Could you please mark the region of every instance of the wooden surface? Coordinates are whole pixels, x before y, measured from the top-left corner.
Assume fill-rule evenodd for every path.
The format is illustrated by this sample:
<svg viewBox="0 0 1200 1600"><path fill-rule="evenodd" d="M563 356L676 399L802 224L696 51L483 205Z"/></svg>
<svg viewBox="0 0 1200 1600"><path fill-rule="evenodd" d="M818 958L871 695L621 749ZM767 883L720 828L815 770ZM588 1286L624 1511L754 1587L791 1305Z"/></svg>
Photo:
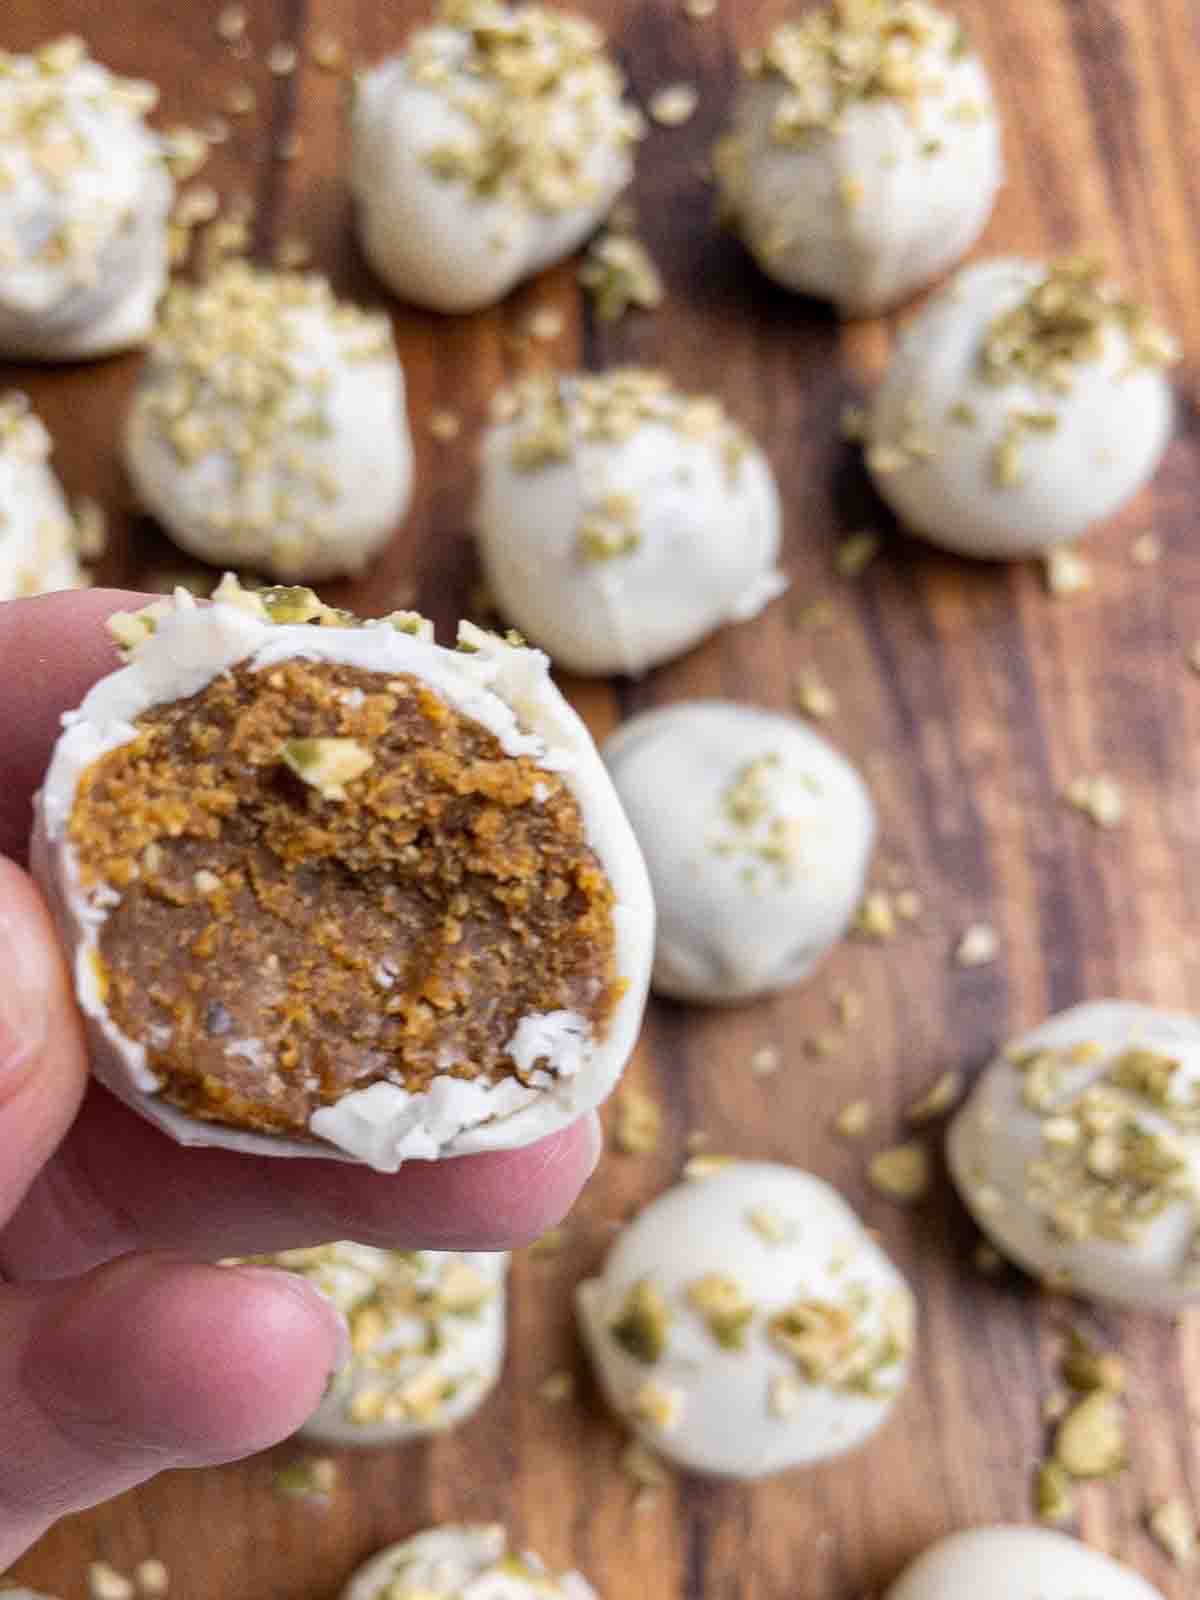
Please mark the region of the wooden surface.
<svg viewBox="0 0 1200 1600"><path fill-rule="evenodd" d="M630 1079L667 1105L666 1135L654 1157L608 1156L573 1219L567 1250L551 1260L518 1262L504 1387L471 1424L431 1446L342 1458L341 1487L324 1513L272 1495L271 1472L293 1449L223 1470L173 1475L56 1529L16 1569L24 1579L75 1600L89 1560L165 1559L179 1600L325 1599L374 1548L437 1519L499 1518L555 1564L577 1563L607 1596L864 1600L932 1537L977 1521L1028 1518L1030 1471L1045 1443L1038 1410L1049 1389L1064 1305L1012 1274L989 1281L972 1268L973 1234L941 1175L929 1202L906 1213L872 1193L862 1177L868 1152L899 1135L901 1106L945 1067L978 1068L1007 1033L1080 999L1111 994L1183 1008L1195 1000L1198 950L1193 860L1200 840L1200 684L1185 655L1200 633L1200 559L1192 511L1200 486L1196 385L1200 358L1199 24L1192 0L957 0L997 78L1010 178L982 249L1051 252L1093 243L1183 339L1178 434L1152 490L1089 541L1096 587L1075 599L1051 599L1036 566L996 569L948 560L898 537L837 430L838 411L882 369L891 324L838 327L824 309L772 290L711 224L712 197L698 170L728 105L736 46L760 39L782 5L724 0L719 18L692 24L671 5L593 0L641 97L674 80L702 85L700 112L684 129L652 131L641 153L636 190L644 234L667 273L669 305L609 330L591 322L568 263L487 314L455 320L396 310L418 446L418 499L388 556L349 597L368 612L415 601L446 627L464 606L474 567L465 530L474 435L492 388L520 365L511 337L535 305L562 308L566 330L547 352L565 366L632 360L667 364L688 386L716 389L772 453L785 496L791 593L758 622L730 631L638 685L573 687L597 734L647 705L720 692L785 709L797 670L813 664L840 694L831 736L868 773L883 819L877 882L902 865L928 905L922 922L887 946L844 945L812 982L777 1001L727 1015L655 1005ZM623 1440L583 1377L568 1310L572 1283L599 1260L611 1226L671 1180L696 1129L718 1150L798 1162L840 1185L910 1274L922 1305L922 1352L911 1387L888 1431L850 1460L754 1488L679 1482L640 1514L616 1463ZM261 62L269 44L334 31L359 61L397 48L421 8L404 0L250 0L255 61L240 65L215 38L215 0L4 0L0 44L20 48L61 29L80 30L110 64L163 86L162 122L202 122L242 80L259 90L259 114L240 121L199 180L254 194L261 255L287 233L305 236L341 291L380 301L349 236L339 82L305 60L293 78L272 79ZM1082 1534L1134 1563L1173 1600L1195 1595L1197 1579L1174 1570L1140 1528L1148 1501L1199 1497L1200 1326L1082 1309L1073 1320L1118 1347L1131 1365L1131 1471L1083 1496ZM55 435L61 477L119 513L103 579L134 585L188 567L144 522L126 519L115 444L137 357L85 369L0 375L27 385ZM1119 778L1129 805L1123 826L1102 832L1060 801L1070 778L1105 771ZM803 1042L830 1024L832 989L860 989L868 1016L838 1056L813 1058ZM837 577L831 559L838 536L864 526L886 533L885 552L857 584ZM951 960L956 937L973 920L993 922L1003 943L997 963L964 971ZM878 1109L874 1134L856 1146L830 1133L833 1112L860 1095ZM540 1380L564 1366L581 1371L580 1401L552 1409L535 1395ZM463 415L462 439L436 444L427 419L440 406ZM1163 537L1161 563L1135 565L1131 545L1148 528ZM785 1058L775 1077L751 1075L752 1051L773 1043ZM291 130L304 137L300 159L283 164L271 154ZM829 601L832 626L805 623L806 605Z"/></svg>

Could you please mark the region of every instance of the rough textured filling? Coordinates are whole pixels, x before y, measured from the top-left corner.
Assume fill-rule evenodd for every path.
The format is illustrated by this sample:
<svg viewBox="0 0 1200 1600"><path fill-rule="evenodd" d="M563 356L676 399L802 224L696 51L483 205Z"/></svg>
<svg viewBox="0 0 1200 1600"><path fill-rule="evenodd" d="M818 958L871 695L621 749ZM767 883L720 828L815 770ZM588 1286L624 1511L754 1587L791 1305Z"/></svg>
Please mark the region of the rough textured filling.
<svg viewBox="0 0 1200 1600"><path fill-rule="evenodd" d="M118 891L99 936L106 1003L118 1028L144 1045L166 1100L198 1118L305 1137L311 1111L381 1079L421 1092L438 1073L463 1078L521 1076L506 1049L524 1016L574 1011L602 1038L617 1000L611 886L587 844L578 804L560 778L525 757L507 757L495 737L412 676L388 677L345 665L294 659L263 673L239 666L190 698L152 709L137 719L138 738L95 762L81 782L69 830L84 885Z"/></svg>

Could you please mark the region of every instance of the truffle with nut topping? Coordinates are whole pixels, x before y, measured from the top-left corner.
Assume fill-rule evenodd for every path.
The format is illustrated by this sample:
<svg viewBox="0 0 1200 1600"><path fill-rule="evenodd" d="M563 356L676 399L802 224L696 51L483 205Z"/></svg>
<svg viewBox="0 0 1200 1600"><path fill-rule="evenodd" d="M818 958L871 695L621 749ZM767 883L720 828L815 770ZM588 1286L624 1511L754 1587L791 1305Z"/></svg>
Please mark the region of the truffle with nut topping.
<svg viewBox="0 0 1200 1600"><path fill-rule="evenodd" d="M726 213L765 272L784 287L832 300L846 316L869 315L894 306L948 269L967 252L987 224L1002 177L1000 134L988 76L959 22L922 0L835 0L825 8L806 12L780 25L763 48L749 52L731 131L716 147L715 167Z"/></svg>
<svg viewBox="0 0 1200 1600"><path fill-rule="evenodd" d="M22 393L0 394L0 602L45 592L83 587L88 581L79 563L77 527L58 481L49 464L51 445L49 435Z"/></svg>
<svg viewBox="0 0 1200 1600"><path fill-rule="evenodd" d="M996 1600L1163 1600L1162 1593L1130 1568L1060 1532L1028 1526L998 1525L965 1530L940 1540L918 1557L887 1591L884 1600Z"/></svg>
<svg viewBox="0 0 1200 1600"><path fill-rule="evenodd" d="M484 570L501 613L548 651L557 665L582 674L636 674L684 652L719 626L753 617L787 586L778 566L781 512L774 478L765 456L713 397L682 395L662 373L630 368L599 375L533 376L498 396L483 447L476 524Z"/></svg>
<svg viewBox="0 0 1200 1600"><path fill-rule="evenodd" d="M770 1163L734 1162L714 1175L684 1182L647 1206L618 1237L598 1278L580 1284L576 1303L583 1337L608 1402L648 1446L686 1469L717 1476L752 1478L832 1458L860 1444L883 1423L904 1386L913 1343L915 1307L907 1285L846 1203L828 1185L800 1170Z"/></svg>
<svg viewBox="0 0 1200 1600"><path fill-rule="evenodd" d="M874 807L859 774L827 741L798 719L731 702L698 700L645 713L620 728L602 752L647 862L659 915L653 974L655 991L683 1000L715 1004L740 1003L784 988L805 978L844 933L859 902L875 836Z"/></svg>
<svg viewBox="0 0 1200 1600"><path fill-rule="evenodd" d="M1037 1277L1060 1290L1141 1309L1172 1313L1200 1299L1200 1021L1138 1005L1106 1000L1069 1009L1014 1042L989 1066L951 1127L947 1144L951 1174L969 1210L997 1248Z"/></svg>
<svg viewBox="0 0 1200 1600"><path fill-rule="evenodd" d="M361 624L302 590L244 591L229 577L203 608L186 592L113 620L128 657L67 719L40 795L33 854L69 951L97 1074L113 1091L180 1141L276 1155L345 1156L391 1172L403 1161L523 1145L565 1126L604 1099L620 1074L638 1033L652 951L654 907L639 850L587 731L550 681L546 657L463 623L457 651L437 646L429 624L409 613Z"/></svg>
<svg viewBox="0 0 1200 1600"><path fill-rule="evenodd" d="M594 1589L575 1571L554 1577L536 1555L509 1551L506 1531L498 1525L446 1525L426 1530L381 1552L359 1569L342 1592L341 1600L494 1600L599 1600Z"/></svg>
<svg viewBox="0 0 1200 1600"><path fill-rule="evenodd" d="M1166 368L1176 357L1175 344L1144 309L1107 284L1097 261L1080 256L1047 266L1019 259L996 259L968 267L906 327L872 405L866 427L866 462L876 486L902 523L920 538L968 556L997 559L1029 556L1077 536L1128 501L1154 475L1171 432L1172 400Z"/></svg>
<svg viewBox="0 0 1200 1600"><path fill-rule="evenodd" d="M300 1430L308 1438L334 1445L380 1446L403 1442L447 1430L474 1413L495 1386L503 1362L506 1324L504 1289L509 1257L504 1253L404 1252L343 1242L253 1259L300 1274L335 1302L350 1326L353 1355L333 1376L320 1405Z"/></svg>
<svg viewBox="0 0 1200 1600"><path fill-rule="evenodd" d="M199 284L178 283L169 290L125 430L125 459L135 491L177 544L200 559L260 571L285 583L359 572L386 544L407 510L412 490L413 454L406 411L404 380L387 318L336 300L324 278L263 271L237 260Z"/></svg>
<svg viewBox="0 0 1200 1600"><path fill-rule="evenodd" d="M49 361L96 357L144 343L167 275L167 220L174 192L159 141L143 120L158 98L151 84L117 77L91 58L82 39L65 36L26 56L0 51L0 356Z"/></svg>
<svg viewBox="0 0 1200 1600"><path fill-rule="evenodd" d="M622 100L624 81L593 22L555 9L489 0L441 0L435 22L413 34L406 51L358 77L353 105L351 181L364 251L377 273L399 297L440 311L465 312L495 303L521 281L571 253L598 226L633 175L632 149L642 127L640 115Z"/></svg>

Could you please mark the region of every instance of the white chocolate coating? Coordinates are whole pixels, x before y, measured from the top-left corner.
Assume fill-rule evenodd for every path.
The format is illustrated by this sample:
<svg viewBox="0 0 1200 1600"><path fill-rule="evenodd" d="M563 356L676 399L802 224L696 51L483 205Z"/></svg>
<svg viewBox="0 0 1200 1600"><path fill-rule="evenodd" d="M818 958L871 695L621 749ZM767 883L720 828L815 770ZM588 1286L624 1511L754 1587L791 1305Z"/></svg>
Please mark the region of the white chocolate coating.
<svg viewBox="0 0 1200 1600"><path fill-rule="evenodd" d="M1015 1041L982 1075L948 1133L948 1159L954 1182L976 1221L1002 1252L1034 1274L1074 1293L1139 1309L1173 1313L1200 1299L1200 1253L1196 1241L1200 1172L1200 1021L1138 1005L1106 1000L1069 1009ZM1130 1050L1148 1053L1165 1063L1163 1083L1141 1093L1119 1064ZM1060 1064L1049 1062L1023 1068L1019 1059L1042 1051L1065 1053ZM1170 1182L1161 1203L1146 1176Z"/></svg>
<svg viewBox="0 0 1200 1600"><path fill-rule="evenodd" d="M641 128L638 114L622 103L623 78L605 53L595 25L552 8L504 5L497 0L441 5L436 22L414 35L405 54L388 59L358 79L352 115L351 181L363 250L376 272L400 298L440 311L465 312L496 303L521 281L569 254L596 228L632 176L632 145Z"/></svg>
<svg viewBox="0 0 1200 1600"><path fill-rule="evenodd" d="M406 411L404 379L387 319L338 302L321 278L258 272L239 261L200 286L176 285L168 295L126 426L124 448L128 473L142 502L181 547L203 560L260 571L284 583L359 572L387 543L407 511L412 492L413 452Z"/></svg>
<svg viewBox="0 0 1200 1600"><path fill-rule="evenodd" d="M402 1252L344 1242L320 1247L285 1251L262 1260L300 1274L330 1298L349 1322L354 1348L352 1359L335 1374L320 1405L299 1431L307 1438L334 1445L380 1446L406 1442L449 1429L476 1412L496 1384L504 1358L506 1317L504 1289L509 1257L504 1253Z"/></svg>
<svg viewBox="0 0 1200 1600"><path fill-rule="evenodd" d="M25 395L0 395L0 602L41 593L83 587L88 581L78 561L76 525L58 481L49 464L51 441L42 423L29 409Z"/></svg>
<svg viewBox="0 0 1200 1600"><path fill-rule="evenodd" d="M999 1525L968 1530L942 1539L917 1558L887 1591L884 1600L1163 1600L1160 1591L1128 1567L1062 1533L1036 1526Z"/></svg>
<svg viewBox="0 0 1200 1600"><path fill-rule="evenodd" d="M638 674L688 649L716 628L753 617L787 586L778 568L781 510L773 475L765 456L725 415L715 400L682 395L660 374L625 368L603 375L529 380L512 393L484 437L475 521L484 569L500 611L566 669L583 674Z"/></svg>
<svg viewBox="0 0 1200 1600"><path fill-rule="evenodd" d="M867 462L877 488L904 525L918 536L963 555L995 559L1020 559L1077 536L1128 501L1154 475L1173 426L1171 387L1162 369L1170 346L1141 359L1130 330L1115 314L1103 327L1097 356L1065 365L1061 385L1011 368L1002 375L984 365L991 329L1045 283L1049 269L1037 263L1006 257L967 267L904 329L869 414Z"/></svg>
<svg viewBox="0 0 1200 1600"><path fill-rule="evenodd" d="M659 915L652 985L661 994L700 1003L739 1003L785 988L805 978L845 931L859 902L875 838L874 807L859 774L827 741L798 719L724 701L695 701L636 716L610 739L602 752L648 865Z"/></svg>
<svg viewBox="0 0 1200 1600"><path fill-rule="evenodd" d="M924 4L917 7L881 0L878 10L882 28L898 13L921 17L917 36L903 26L883 35L899 82L918 85L912 92L883 93L877 80L842 106L828 77L825 39L847 38L845 29L820 11L781 26L738 93L731 133L718 148L717 173L731 218L765 273L786 288L831 300L848 317L875 314L896 305L952 266L975 242L988 221L1003 175L999 128L986 69L970 49L954 19ZM871 50L879 37L873 21Z"/></svg>
<svg viewBox="0 0 1200 1600"><path fill-rule="evenodd" d="M825 1183L798 1169L766 1163L738 1163L710 1178L683 1183L651 1203L617 1237L600 1276L579 1286L576 1303L583 1337L608 1402L651 1448L686 1469L718 1476L752 1478L827 1459L858 1446L883 1423L905 1383L912 1337L913 1303L905 1282L839 1195ZM715 1273L733 1280L752 1309L741 1347L724 1347L688 1296L691 1285ZM647 1281L657 1290L670 1320L660 1354L652 1362L637 1357L613 1332L633 1289ZM825 1325L808 1347L812 1368L781 1346L771 1320L800 1303ZM650 1415L658 1404L664 1407L660 1423Z"/></svg>
<svg viewBox="0 0 1200 1600"><path fill-rule="evenodd" d="M379 1553L358 1570L342 1593L341 1600L599 1600L594 1590L578 1573L571 1572L554 1579L535 1555L508 1553L505 1529L495 1525L445 1525L422 1532Z"/></svg>
<svg viewBox="0 0 1200 1600"><path fill-rule="evenodd" d="M638 1037L653 949L654 910L647 876L636 841L586 728L552 683L544 654L511 646L465 623L459 630L466 652L436 646L431 629L418 635L398 631L385 620L357 628L270 623L252 594L202 607L183 589L160 607L153 633L133 650L127 665L96 683L78 710L66 715L36 807L32 861L52 907L75 974L77 995L86 1020L94 1074L118 1096L184 1145L217 1145L253 1154L354 1159L383 1171L396 1171L401 1162L521 1146L558 1131L600 1103L614 1086ZM613 886L616 970L627 982L603 1039L591 1039L569 1011L525 1018L508 1048L525 1071L529 1082L436 1077L422 1094L380 1080L315 1111L310 1120L314 1143L275 1138L194 1119L156 1098L159 1082L147 1063L145 1047L119 1031L105 1004L96 961L99 933L117 890L104 883L85 891L67 832L80 780L95 760L135 737L134 719L150 707L196 694L217 675L240 663L261 671L293 657L346 663L385 674L411 674L494 734L507 754L525 754L561 775L580 806L587 838Z"/></svg>
<svg viewBox="0 0 1200 1600"><path fill-rule="evenodd" d="M118 78L89 58L81 40L60 39L46 46L35 56L0 54L0 356L51 361L96 357L144 343L167 275L167 217L174 191L156 137L143 121L158 95L149 84Z"/></svg>

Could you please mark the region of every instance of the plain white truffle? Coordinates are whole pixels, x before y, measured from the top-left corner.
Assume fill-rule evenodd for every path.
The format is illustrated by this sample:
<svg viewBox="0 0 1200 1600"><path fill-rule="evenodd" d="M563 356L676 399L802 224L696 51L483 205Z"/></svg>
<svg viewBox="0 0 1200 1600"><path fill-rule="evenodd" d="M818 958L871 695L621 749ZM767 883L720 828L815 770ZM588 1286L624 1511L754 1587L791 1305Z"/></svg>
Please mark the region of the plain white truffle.
<svg viewBox="0 0 1200 1600"><path fill-rule="evenodd" d="M136 493L177 544L202 560L260 571L285 583L359 572L387 543L408 509L412 489L413 455L406 410L404 381L388 320L338 301L320 277L263 272L236 261L200 285L176 284L168 294L125 430L125 461Z"/></svg>
<svg viewBox="0 0 1200 1600"><path fill-rule="evenodd" d="M1002 1252L1053 1287L1143 1310L1173 1313L1200 1299L1200 1021L1129 1003L1103 1000L1067 1010L1015 1041L987 1068L948 1131L948 1158L955 1184L979 1225Z"/></svg>
<svg viewBox="0 0 1200 1600"><path fill-rule="evenodd" d="M577 1572L554 1578L535 1555L509 1553L506 1530L496 1525L447 1525L427 1530L382 1551L359 1569L342 1592L341 1600L434 1600L528 1600L598 1600L594 1590Z"/></svg>
<svg viewBox="0 0 1200 1600"><path fill-rule="evenodd" d="M0 395L0 602L46 592L83 587L88 581L79 563L77 527L49 460L52 442L42 423L30 410L24 394Z"/></svg>
<svg viewBox="0 0 1200 1600"><path fill-rule="evenodd" d="M917 0L877 0L873 5L838 3L782 24L761 51L750 53L730 132L717 148L716 168L726 210L764 271L784 287L831 300L847 315L867 315L893 307L952 266L973 245L988 221L1003 174L999 129L987 73L955 19Z"/></svg>
<svg viewBox="0 0 1200 1600"><path fill-rule="evenodd" d="M361 75L353 104L351 180L362 246L373 268L399 297L440 311L464 312L495 303L521 281L571 253L596 227L632 176L632 146L641 129L641 117L622 101L623 78L607 54L594 23L535 4L510 7L495 0L443 0L434 24L415 33L406 51Z"/></svg>
<svg viewBox="0 0 1200 1600"><path fill-rule="evenodd" d="M331 1299L349 1322L353 1346L352 1359L335 1373L319 1406L300 1429L302 1435L325 1444L375 1446L406 1442L452 1428L475 1412L494 1388L504 1359L506 1316L504 1289L509 1257L504 1253L404 1252L344 1242L318 1247L285 1251L259 1260L300 1274Z"/></svg>
<svg viewBox="0 0 1200 1600"><path fill-rule="evenodd" d="M903 1279L838 1193L817 1178L789 1166L737 1162L713 1176L680 1184L645 1208L618 1236L599 1277L579 1285L576 1302L583 1337L608 1403L652 1449L686 1469L717 1476L752 1478L832 1458L859 1445L884 1422L905 1384L913 1340L914 1305Z"/></svg>
<svg viewBox="0 0 1200 1600"><path fill-rule="evenodd" d="M879 492L909 531L936 544L972 557L1019 559L1078 536L1129 500L1154 475L1173 426L1171 388L1163 367L1175 357L1173 344L1138 307L1105 286L1096 265L1081 259L1048 266L1018 259L995 259L968 267L905 328L869 412L866 462Z"/></svg>
<svg viewBox="0 0 1200 1600"><path fill-rule="evenodd" d="M63 37L30 56L0 53L0 355L50 361L100 356L145 342L167 274L167 218L174 191L157 139L143 119L157 101L157 91L147 83L119 78L89 58L82 40Z"/></svg>
<svg viewBox="0 0 1200 1600"><path fill-rule="evenodd" d="M501 395L482 446L481 477L475 520L484 572L500 612L548 652L559 667L583 674L636 674L682 653L721 625L750 619L787 586L778 566L781 513L775 481L764 455L711 397L682 395L662 373L621 368L608 374L532 378Z"/></svg>
<svg viewBox="0 0 1200 1600"><path fill-rule="evenodd" d="M1001 1525L967 1530L942 1539L917 1558L888 1590L884 1600L1163 1600L1160 1591L1128 1567L1062 1533L1038 1527Z"/></svg>
<svg viewBox="0 0 1200 1600"><path fill-rule="evenodd" d="M659 913L652 985L657 992L685 1000L718 1004L743 1002L788 987L808 975L844 932L858 906L875 838L875 812L865 784L847 760L799 719L729 702L697 701L643 713L619 729L602 751L646 860Z"/></svg>
<svg viewBox="0 0 1200 1600"><path fill-rule="evenodd" d="M114 620L127 649L126 665L96 683L77 710L67 714L36 804L31 863L51 907L75 977L76 995L85 1018L93 1072L112 1092L183 1145L215 1145L251 1154L353 1160L393 1172L404 1162L524 1146L563 1129L599 1104L615 1086L639 1034L652 957L655 907L639 848L586 727L553 684L544 654L515 646L464 622L456 651L435 644L431 625L409 613L354 626L304 591L244 592L230 575L205 607L184 590L136 615ZM586 1019L567 1010L525 1016L506 1048L522 1076L495 1080L436 1074L426 1091L412 1092L384 1077L315 1109L309 1120L312 1142L258 1133L193 1117L165 1102L145 1044L120 1031L107 1004L99 934L121 891L102 879L85 885L69 831L79 785L97 760L138 737L136 719L150 708L189 698L234 666L265 672L295 658L346 664L390 677L408 675L496 738L506 756L526 756L559 775L578 805L585 837L611 887L617 1000L602 1037L593 1037ZM244 1054L259 1040L234 1040L230 1047Z"/></svg>

